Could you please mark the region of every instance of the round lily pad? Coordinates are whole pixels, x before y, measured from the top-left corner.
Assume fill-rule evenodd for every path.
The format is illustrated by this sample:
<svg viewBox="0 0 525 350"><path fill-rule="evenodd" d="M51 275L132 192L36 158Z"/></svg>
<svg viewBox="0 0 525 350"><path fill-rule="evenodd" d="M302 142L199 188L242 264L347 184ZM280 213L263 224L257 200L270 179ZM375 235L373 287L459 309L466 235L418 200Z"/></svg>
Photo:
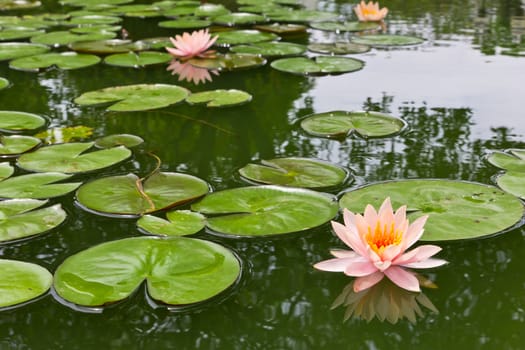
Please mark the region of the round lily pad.
<svg viewBox="0 0 525 350"><path fill-rule="evenodd" d="M48 46L40 44L23 43L13 42L7 43L0 43L0 61L5 60L10 60L15 58L34 55L44 53L50 50Z"/></svg>
<svg viewBox="0 0 525 350"><path fill-rule="evenodd" d="M308 45L308 50L314 52L325 54L357 54L364 53L370 51L371 47L367 45L345 42L336 42L332 43L313 43Z"/></svg>
<svg viewBox="0 0 525 350"><path fill-rule="evenodd" d="M286 42L265 42L261 43L256 43L252 45L243 45L233 46L229 51L240 54L251 54L264 56L269 57L285 56L298 55L302 54L306 51L306 47L303 45Z"/></svg>
<svg viewBox="0 0 525 350"><path fill-rule="evenodd" d="M493 152L488 158L489 163L499 168L506 170L506 173L499 175L496 179L497 185L503 190L520 198L525 199L525 149L509 149L508 153L500 152Z"/></svg>
<svg viewBox="0 0 525 350"><path fill-rule="evenodd" d="M268 19L264 16L252 13L244 12L238 12L234 13L230 13L214 17L213 21L215 24L227 26L245 25L259 23L268 21Z"/></svg>
<svg viewBox="0 0 525 350"><path fill-rule="evenodd" d="M33 152L24 154L18 158L18 166L28 171L43 172L59 172L68 174L88 172L105 168L116 164L123 161L131 156L131 151L123 146L83 153L94 146L94 142L76 143L71 143L51 145L42 147Z"/></svg>
<svg viewBox="0 0 525 350"><path fill-rule="evenodd" d="M266 236L296 232L306 230L324 224L335 216L337 212L337 206L335 197L329 194L316 192L310 190L275 186L256 186L232 189L213 193L191 207L193 211L197 211L207 216L207 227L216 232L230 236Z"/></svg>
<svg viewBox="0 0 525 350"><path fill-rule="evenodd" d="M314 22L309 24L311 28L317 29L325 31L344 32L356 32L363 31L380 29L382 25L378 22L365 22L355 21L353 22Z"/></svg>
<svg viewBox="0 0 525 350"><path fill-rule="evenodd" d="M98 24L100 25L95 25L83 26L72 28L71 27L70 32L78 34L87 34L97 32L97 33L102 32L117 32L121 30L122 26L118 25Z"/></svg>
<svg viewBox="0 0 525 350"><path fill-rule="evenodd" d="M52 284L53 278L52 274L46 269L36 264L13 260L0 259L0 307L9 307L29 301L38 297L46 293L50 288Z"/></svg>
<svg viewBox="0 0 525 350"><path fill-rule="evenodd" d="M246 44L250 44L260 42L271 41L279 39L279 37L273 33L263 32L256 30L234 30L230 31L221 32L217 35L219 36L214 45L228 47L232 45Z"/></svg>
<svg viewBox="0 0 525 350"><path fill-rule="evenodd" d="M135 135L127 134L113 134L115 135L110 135L100 138L95 141L95 146L101 148L111 148L117 146L124 146L128 148L134 147L143 143L145 141L140 137Z"/></svg>
<svg viewBox="0 0 525 350"><path fill-rule="evenodd" d="M181 18L174 20L163 21L159 22L158 26L162 28L185 29L190 29L205 28L210 26L212 22L208 20L204 20L197 17L192 17L188 18L182 17Z"/></svg>
<svg viewBox="0 0 525 350"><path fill-rule="evenodd" d="M315 75L338 74L356 71L362 69L364 65L363 61L351 58L326 56L318 56L313 59L303 57L287 58L279 59L271 63L271 67L280 71L294 74L305 75Z"/></svg>
<svg viewBox="0 0 525 350"><path fill-rule="evenodd" d="M191 104L201 104L206 103L206 107L227 107L246 103L251 101L252 97L249 93L239 90L232 89L228 90L218 89L220 90L206 91L192 94L187 97L186 101Z"/></svg>
<svg viewBox="0 0 525 350"><path fill-rule="evenodd" d="M5 132L20 132L34 130L40 128L45 125L46 121L44 118L36 114L14 111L0 111L0 131Z"/></svg>
<svg viewBox="0 0 525 350"><path fill-rule="evenodd" d="M44 30L37 29L28 27L11 27L13 28L4 29L0 30L0 41L17 40L28 38L45 33Z"/></svg>
<svg viewBox="0 0 525 350"><path fill-rule="evenodd" d="M23 153L30 151L41 144L41 141L37 138L29 136L19 135L14 135L12 136L0 136L0 157L15 157Z"/></svg>
<svg viewBox="0 0 525 350"><path fill-rule="evenodd" d="M160 64L169 62L173 58L170 54L162 52L148 51L144 51L142 52L131 52L119 54L115 54L108 56L104 59L104 63L115 66L130 67L137 68L155 64Z"/></svg>
<svg viewBox="0 0 525 350"><path fill-rule="evenodd" d="M132 51L141 51L149 49L149 45L145 42L139 41L134 42L130 40L114 39L109 40L100 40L84 41L74 42L68 46L73 50L79 52L97 54L105 54L126 53Z"/></svg>
<svg viewBox="0 0 525 350"><path fill-rule="evenodd" d="M257 55L241 54L232 54L228 53L223 55L218 54L213 58L195 58L188 60L188 63L195 67L208 69L209 70L234 70L252 68L263 66L267 60Z"/></svg>
<svg viewBox="0 0 525 350"><path fill-rule="evenodd" d="M33 43L42 44L53 46L63 46L78 42L113 39L112 38L116 37L116 33L112 32L98 32L86 34L78 34L67 31L56 31L34 36L29 40Z"/></svg>
<svg viewBox="0 0 525 350"><path fill-rule="evenodd" d="M290 157L292 158L280 158L268 160L262 160L260 164L249 164L238 170L240 175L247 180L259 183L298 187L313 188L331 187L341 185L346 179L348 175L347 171L340 167L326 162L314 159Z"/></svg>
<svg viewBox="0 0 525 350"><path fill-rule="evenodd" d="M87 92L76 98L74 102L82 106L89 105L96 105L114 103L106 109L110 111L140 111L161 108L183 101L188 96L189 92L187 89L176 85L160 84L140 84L134 85L111 87L95 91Z"/></svg>
<svg viewBox="0 0 525 350"><path fill-rule="evenodd" d="M160 172L142 180L133 174L100 178L82 185L78 190L76 196L79 203L87 209L105 215L122 215L135 216L150 213L180 205L205 195L209 190L208 183L196 177L184 174L167 172Z"/></svg>
<svg viewBox="0 0 525 350"><path fill-rule="evenodd" d="M285 9L271 11L266 13L267 17L274 21L281 22L305 23L309 22L318 21L333 21L338 19L339 15L333 12L318 11L314 10L307 10L303 9L299 10L295 9L283 8Z"/></svg>
<svg viewBox="0 0 525 350"><path fill-rule="evenodd" d="M226 14L230 13L230 9L229 11L224 5L220 4L218 4L204 3L195 9L194 14L195 16L200 17L215 17Z"/></svg>
<svg viewBox="0 0 525 350"><path fill-rule="evenodd" d="M4 11L7 10L19 10L24 9L33 8L41 6L41 2L40 1L32 0L2 0L0 3L0 10Z"/></svg>
<svg viewBox="0 0 525 350"><path fill-rule="evenodd" d="M355 43L369 45L375 47L402 46L409 45L415 45L423 43L425 40L418 37L409 36L397 35L379 34L381 35L368 35L356 36L352 37L351 41Z"/></svg>
<svg viewBox="0 0 525 350"><path fill-rule="evenodd" d="M170 305L180 306L202 302L216 296L230 287L238 280L241 272L240 262L231 251L218 244L202 240L180 237L165 239L153 237L136 237L104 243L81 252L66 259L56 270L54 278L54 287L59 296L69 302L84 306L101 306L117 302L128 297L145 282L149 296L154 300Z"/></svg>
<svg viewBox="0 0 525 350"><path fill-rule="evenodd" d="M181 236L194 234L202 230L205 226L205 218L202 214L186 210L174 210L176 211L171 211L166 214L167 220L151 215L145 215L138 220L137 223L138 228L149 234L164 236Z"/></svg>
<svg viewBox="0 0 525 350"><path fill-rule="evenodd" d="M68 179L71 175L53 172L48 173L28 174L8 178L0 182L0 198L20 198L43 199L56 197L64 195L73 191L81 184L80 182L70 183L56 183L56 182Z"/></svg>
<svg viewBox="0 0 525 350"><path fill-rule="evenodd" d="M507 229L520 221L524 213L523 204L515 197L493 186L477 183L436 179L424 180L403 180L380 183L367 186L345 193L340 200L340 206L354 212L362 212L368 203L378 208L386 197L390 197L394 208L406 205L410 222L423 215L429 215L422 240L428 241L451 240L477 238L497 233Z"/></svg>
<svg viewBox="0 0 525 350"><path fill-rule="evenodd" d="M0 90L1 90L9 86L9 80L8 80L4 78L0 77Z"/></svg>
<svg viewBox="0 0 525 350"><path fill-rule="evenodd" d="M11 163L7 162L1 162L0 165L0 181L10 177L14 172L14 167L9 164Z"/></svg>
<svg viewBox="0 0 525 350"><path fill-rule="evenodd" d="M116 16L96 15L87 15L83 16L76 16L71 18L67 24L70 25L87 25L114 24L122 22L122 18ZM97 38L93 40L98 40Z"/></svg>
<svg viewBox="0 0 525 350"><path fill-rule="evenodd" d="M284 35L301 34L306 33L307 27L304 25L299 24L277 23L273 23L271 24L262 24L254 26L255 29L265 32L269 32L274 33L278 35Z"/></svg>
<svg viewBox="0 0 525 350"><path fill-rule="evenodd" d="M0 242L5 242L17 240L44 233L56 227L65 220L66 214L59 204L48 207L37 209L47 203L47 200L25 199L11 199L9 200L0 201Z"/></svg>
<svg viewBox="0 0 525 350"><path fill-rule="evenodd" d="M195 11L199 5L200 4L195 4L197 5L178 5L174 8L168 9L163 11L163 15L167 17L171 17L188 16L194 17Z"/></svg>
<svg viewBox="0 0 525 350"><path fill-rule="evenodd" d="M38 71L39 69L48 68L52 66L55 66L61 69L67 70L83 68L97 64L101 61L98 56L86 54L78 54L75 52L62 52L60 53L48 53L26 57L19 58L11 61L9 63L10 68L29 71Z"/></svg>
<svg viewBox="0 0 525 350"><path fill-rule="evenodd" d="M389 115L377 112L370 112L356 111L352 112L346 111L333 111L329 112L308 115L301 123L301 127L307 132L315 136L328 137L345 137L354 133L362 137L383 137L393 135L400 132L406 125L403 120Z"/></svg>
<svg viewBox="0 0 525 350"><path fill-rule="evenodd" d="M99 5L105 5L103 6L112 5L124 4L129 3L134 1L132 0L61 0L60 3L64 5L79 6L87 7L91 7Z"/></svg>

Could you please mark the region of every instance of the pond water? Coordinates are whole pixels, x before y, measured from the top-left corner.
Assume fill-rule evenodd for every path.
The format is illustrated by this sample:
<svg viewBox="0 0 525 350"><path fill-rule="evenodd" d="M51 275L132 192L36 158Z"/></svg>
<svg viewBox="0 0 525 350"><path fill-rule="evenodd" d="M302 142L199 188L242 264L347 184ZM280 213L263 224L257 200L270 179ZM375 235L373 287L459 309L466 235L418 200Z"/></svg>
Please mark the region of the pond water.
<svg viewBox="0 0 525 350"><path fill-rule="evenodd" d="M353 73L313 77L293 75L264 67L218 74L204 85L179 80L161 65L138 69L100 65L69 71L50 69L37 73L12 70L5 61L0 63L0 76L8 79L13 85L0 91L0 109L37 113L50 119L50 128L83 125L93 128L93 138L114 134L135 134L146 141L130 160L98 173L78 176L81 180L133 172L144 177L158 166L151 152L161 159L160 170L192 174L206 180L215 191L247 185L237 174L237 170L250 162L279 157L307 157L325 160L350 169L354 179L330 192L336 195L344 190L379 181L412 178L440 178L491 183L498 170L484 160L491 151L525 147L525 127L523 106L524 57L504 55L505 50L525 42L524 3L518 0L434 1L390 1L380 4L390 9L386 24L388 33L414 35L427 39L422 45L372 50L367 53L351 56L365 61L365 68ZM422 291L438 312L421 305L423 313L414 323L405 318L395 322L354 318L344 321L345 307L330 307L352 279L342 274L317 271L311 265L329 257L329 249L343 247L327 223L312 230L277 238L231 239L201 231L195 237L218 242L236 252L244 266L240 282L220 297L196 306L174 311L151 305L142 287L128 299L97 313L87 313L62 304L50 292L36 301L0 312L0 350L8 349L336 349L522 349L525 323L525 280L521 258L525 248L524 229L519 227L486 239L444 242L439 257L449 261L448 265L421 273L439 286ZM141 235L134 220L98 216L75 206L73 193L52 201L63 205L69 217L63 225L42 236L0 246L0 257L37 263L53 272L67 257L102 242ZM114 113L105 111L105 107L81 107L72 101L82 93L110 86L144 83L178 84L194 92L216 89L239 89L251 93L253 101L241 106L217 109L181 104L151 111ZM365 140L354 135L342 140L313 137L303 131L298 122L306 115L334 110L368 110L388 113L405 120L409 126L400 135ZM132 39L174 35L175 31L157 27L159 18L124 18L123 26ZM286 39L301 44L349 39L351 34L338 34L309 29L306 35ZM306 7L351 16L353 1L304 1ZM40 9L14 12L20 14L49 11L63 13L71 9L46 1ZM403 307L409 310L418 302L405 296ZM222 2L233 11L237 5L233 2Z"/></svg>

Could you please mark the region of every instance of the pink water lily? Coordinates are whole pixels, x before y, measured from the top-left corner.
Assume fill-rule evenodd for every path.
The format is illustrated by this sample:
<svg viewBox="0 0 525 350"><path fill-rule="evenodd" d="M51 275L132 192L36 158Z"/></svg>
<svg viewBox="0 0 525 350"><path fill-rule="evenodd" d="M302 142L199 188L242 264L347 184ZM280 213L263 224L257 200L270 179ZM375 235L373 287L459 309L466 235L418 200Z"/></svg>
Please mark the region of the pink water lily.
<svg viewBox="0 0 525 350"><path fill-rule="evenodd" d="M363 0L358 5L354 7L354 11L358 18L358 20L363 22L370 21L380 21L384 19L388 13L388 9L386 7L379 9L379 3L370 1L366 4Z"/></svg>
<svg viewBox="0 0 525 350"><path fill-rule="evenodd" d="M204 30L195 31L190 34L185 31L181 36L177 34L175 38L169 37L174 47L175 48L166 47L166 49L169 53L177 58L184 60L194 57L202 57L214 53L211 51L207 51L215 42L217 40L218 36L212 38L207 29L202 29Z"/></svg>
<svg viewBox="0 0 525 350"><path fill-rule="evenodd" d="M415 275L405 268L430 268L440 266L447 263L445 260L430 258L442 249L434 245L422 245L412 250L407 251L423 234L423 228L428 216L417 218L411 225L406 217L406 206L402 206L394 214L389 197L382 204L378 212L370 205L367 205L363 216L344 209L344 225L337 222L332 221L332 226L337 236L353 251L339 250L330 251L336 258L320 262L314 265L315 269L334 272L343 272L347 275L357 277L354 284L354 291L358 292L366 289L378 283L385 276L398 286L407 290L416 292L420 291L419 282Z"/></svg>

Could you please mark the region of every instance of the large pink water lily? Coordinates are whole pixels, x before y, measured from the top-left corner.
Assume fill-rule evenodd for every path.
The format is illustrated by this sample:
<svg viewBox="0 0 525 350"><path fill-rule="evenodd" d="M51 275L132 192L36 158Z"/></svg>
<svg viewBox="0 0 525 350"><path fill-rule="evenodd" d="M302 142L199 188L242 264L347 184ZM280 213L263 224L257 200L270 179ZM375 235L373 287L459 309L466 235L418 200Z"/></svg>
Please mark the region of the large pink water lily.
<svg viewBox="0 0 525 350"><path fill-rule="evenodd" d="M166 49L169 53L177 58L184 60L197 56L201 57L211 53L211 51L206 52L215 42L217 40L218 36L212 38L207 29L202 29L204 30L195 31L190 34L185 32L181 35L176 35L175 39L170 37L172 43L175 48L166 47Z"/></svg>
<svg viewBox="0 0 525 350"><path fill-rule="evenodd" d="M423 234L423 228L428 216L422 216L410 224L406 217L406 206L402 206L394 214L389 197L381 205L378 213L371 205L367 205L363 216L344 209L344 225L337 222L332 221L332 226L337 236L353 251L338 250L330 251L336 258L320 262L314 265L315 269L334 272L343 272L347 275L357 277L354 284L354 290L358 292L366 289L376 284L386 276L393 282L400 287L410 291L420 292L419 281L414 274L405 268L430 268L440 266L446 263L445 260L430 258L442 249L434 245L422 245L412 250L407 251Z"/></svg>
<svg viewBox="0 0 525 350"><path fill-rule="evenodd" d="M386 7L379 9L379 3L370 1L366 4L363 0L358 5L354 7L354 11L358 18L358 20L363 22L370 21L380 21L384 19L388 13L388 9Z"/></svg>

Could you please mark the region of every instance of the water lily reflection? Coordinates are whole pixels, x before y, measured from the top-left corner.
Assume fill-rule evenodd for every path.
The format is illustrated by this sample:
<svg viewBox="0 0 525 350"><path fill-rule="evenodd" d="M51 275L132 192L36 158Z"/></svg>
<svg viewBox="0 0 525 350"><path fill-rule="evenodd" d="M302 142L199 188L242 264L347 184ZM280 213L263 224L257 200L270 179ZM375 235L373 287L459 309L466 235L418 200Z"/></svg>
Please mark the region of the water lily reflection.
<svg viewBox="0 0 525 350"><path fill-rule="evenodd" d="M189 63L185 62L181 62L177 60L172 60L167 69L167 70L172 72L172 75L179 75L178 81L182 81L185 80L189 82L192 82L197 85L200 83L212 82L212 78L211 74L215 75L219 75L219 72L216 70L210 70L194 66Z"/></svg>
<svg viewBox="0 0 525 350"><path fill-rule="evenodd" d="M425 308L435 313L439 313L437 309L427 296L421 292L411 292L401 288L387 279L383 279L381 282L368 289L357 292L354 291L354 281L347 284L341 293L332 304L332 309L342 306L346 308L344 316L344 322L350 318L363 319L369 322L375 317L382 322L387 321L393 324L404 318L415 324L417 318L424 315L423 309ZM419 275L420 284L431 288L436 288L433 282Z"/></svg>

